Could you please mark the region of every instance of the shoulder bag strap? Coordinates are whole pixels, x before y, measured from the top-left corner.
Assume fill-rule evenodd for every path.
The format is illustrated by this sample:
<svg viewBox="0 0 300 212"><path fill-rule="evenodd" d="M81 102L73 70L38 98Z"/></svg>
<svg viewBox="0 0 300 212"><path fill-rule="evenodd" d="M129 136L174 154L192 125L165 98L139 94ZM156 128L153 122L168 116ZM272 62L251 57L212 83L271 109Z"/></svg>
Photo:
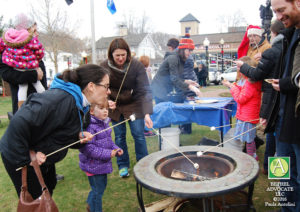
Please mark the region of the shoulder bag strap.
<svg viewBox="0 0 300 212"><path fill-rule="evenodd" d="M32 163L32 165L34 168L36 174L38 178L40 184L42 188L43 191L46 187L44 180L42 176L42 174L40 168L40 167L37 162L36 157L36 153L34 151L30 150L30 155Z"/></svg>
<svg viewBox="0 0 300 212"><path fill-rule="evenodd" d="M24 166L22 169L22 189L28 190L27 189L27 166Z"/></svg>
<svg viewBox="0 0 300 212"><path fill-rule="evenodd" d="M115 100L115 103L117 103L117 100L121 90L126 77L128 72L131 65L131 63L133 59L131 59L127 68L125 72L125 74L123 78L119 89Z"/></svg>

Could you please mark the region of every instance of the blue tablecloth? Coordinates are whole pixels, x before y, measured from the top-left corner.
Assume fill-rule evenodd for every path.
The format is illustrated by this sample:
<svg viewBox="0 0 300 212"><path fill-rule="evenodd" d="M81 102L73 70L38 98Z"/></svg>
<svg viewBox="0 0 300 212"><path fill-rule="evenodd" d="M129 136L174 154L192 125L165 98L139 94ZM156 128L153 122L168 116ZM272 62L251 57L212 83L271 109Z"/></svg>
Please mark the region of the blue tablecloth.
<svg viewBox="0 0 300 212"><path fill-rule="evenodd" d="M215 103L203 104L194 103L196 104L191 104L187 102L181 104L169 102L163 102L155 105L153 114L151 116L153 123L154 128L160 128L165 127L171 124L177 125L182 124L191 123L193 122L198 124L207 126L212 127L212 126L216 127L230 124L230 118L235 115L236 108L236 104L233 98L225 97L220 97L218 98L200 98L203 99L215 99L219 101ZM225 134L231 127L229 126L227 127L216 128Z"/></svg>

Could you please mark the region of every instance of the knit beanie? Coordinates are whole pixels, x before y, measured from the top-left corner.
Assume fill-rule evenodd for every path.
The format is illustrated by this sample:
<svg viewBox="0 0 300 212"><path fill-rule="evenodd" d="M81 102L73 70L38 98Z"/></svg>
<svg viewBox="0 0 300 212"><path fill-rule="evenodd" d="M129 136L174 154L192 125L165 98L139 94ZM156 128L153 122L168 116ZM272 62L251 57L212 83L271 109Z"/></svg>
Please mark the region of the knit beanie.
<svg viewBox="0 0 300 212"><path fill-rule="evenodd" d="M179 44L178 49L188 49L193 50L195 47L193 40L190 38L190 34L186 33L184 37L181 38Z"/></svg>
<svg viewBox="0 0 300 212"><path fill-rule="evenodd" d="M251 35L257 35L262 36L262 30L259 26L249 25L240 44L238 48L238 53L237 51L238 57L239 58L247 55L248 50L249 46L249 40L248 36Z"/></svg>
<svg viewBox="0 0 300 212"><path fill-rule="evenodd" d="M35 24L34 20L33 20L28 17L23 13L19 13L21 14L16 15L14 22L14 25L16 30L20 30L24 29L26 30L33 26Z"/></svg>

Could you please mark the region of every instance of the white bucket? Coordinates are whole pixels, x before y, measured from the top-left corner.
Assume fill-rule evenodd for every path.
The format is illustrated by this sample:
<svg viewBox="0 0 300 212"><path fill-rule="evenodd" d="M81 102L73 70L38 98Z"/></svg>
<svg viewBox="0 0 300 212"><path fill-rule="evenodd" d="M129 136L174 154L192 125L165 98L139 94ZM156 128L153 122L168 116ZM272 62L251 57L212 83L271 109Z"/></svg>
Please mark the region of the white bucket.
<svg viewBox="0 0 300 212"><path fill-rule="evenodd" d="M163 150L174 149L174 146L179 147L180 141L179 137L180 133L180 129L178 128L173 128L169 127L171 128L162 128L161 131L162 138L161 149ZM169 144L170 143L172 144Z"/></svg>

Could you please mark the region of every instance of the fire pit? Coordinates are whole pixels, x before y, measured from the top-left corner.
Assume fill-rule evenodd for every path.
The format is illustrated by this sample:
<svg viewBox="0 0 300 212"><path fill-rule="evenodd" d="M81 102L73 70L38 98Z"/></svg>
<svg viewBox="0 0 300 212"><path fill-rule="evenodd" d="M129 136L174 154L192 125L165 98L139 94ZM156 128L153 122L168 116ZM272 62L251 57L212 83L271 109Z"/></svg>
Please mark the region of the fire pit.
<svg viewBox="0 0 300 212"><path fill-rule="evenodd" d="M252 185L258 176L259 168L257 161L252 157L242 152L221 147L217 147L200 157L196 156L197 151L204 151L212 147L210 146L186 146L178 148L194 162L199 164L199 168L197 171L188 160L175 150L159 151L151 154L140 160L134 167L134 174L137 184L138 197L140 205L143 210L142 191L139 185L154 192L171 196L186 198L206 198L221 195L240 190L248 186Z"/></svg>

